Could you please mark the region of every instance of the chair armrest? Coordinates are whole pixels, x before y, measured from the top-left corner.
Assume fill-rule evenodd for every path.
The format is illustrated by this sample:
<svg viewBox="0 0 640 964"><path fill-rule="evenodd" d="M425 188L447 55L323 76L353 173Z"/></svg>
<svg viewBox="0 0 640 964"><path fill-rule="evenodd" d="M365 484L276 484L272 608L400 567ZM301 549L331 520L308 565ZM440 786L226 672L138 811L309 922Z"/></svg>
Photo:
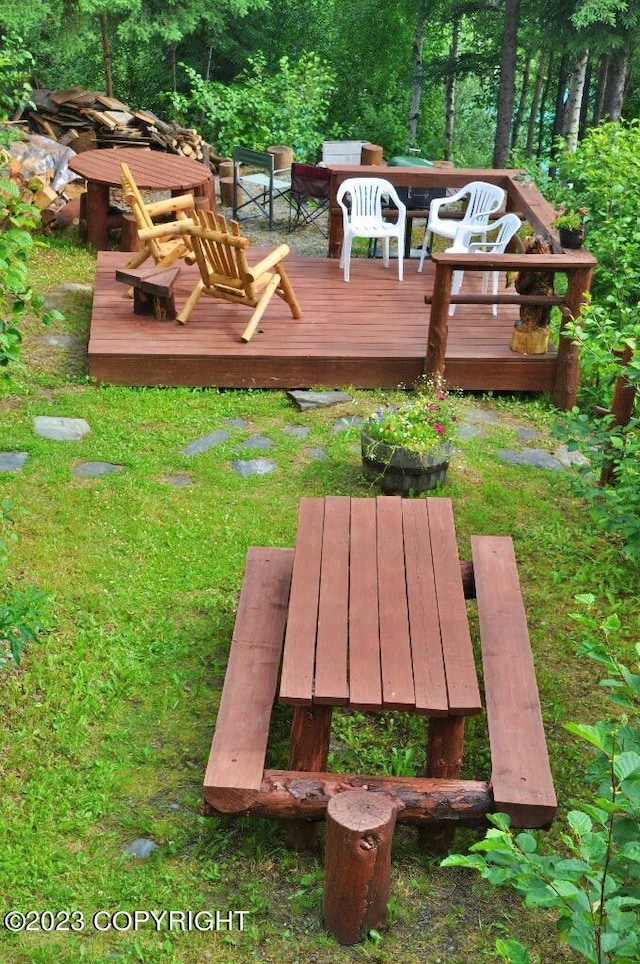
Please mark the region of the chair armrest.
<svg viewBox="0 0 640 964"><path fill-rule="evenodd" d="M141 240L145 240L153 238L169 236L173 235L192 234L196 233L196 225L194 221L188 218L184 218L178 221L168 222L156 225L151 228L138 229L138 235Z"/></svg>
<svg viewBox="0 0 640 964"><path fill-rule="evenodd" d="M250 269L249 275L252 281L257 281L260 276L273 267L287 255L290 250L289 246L285 244L281 244L267 256Z"/></svg>

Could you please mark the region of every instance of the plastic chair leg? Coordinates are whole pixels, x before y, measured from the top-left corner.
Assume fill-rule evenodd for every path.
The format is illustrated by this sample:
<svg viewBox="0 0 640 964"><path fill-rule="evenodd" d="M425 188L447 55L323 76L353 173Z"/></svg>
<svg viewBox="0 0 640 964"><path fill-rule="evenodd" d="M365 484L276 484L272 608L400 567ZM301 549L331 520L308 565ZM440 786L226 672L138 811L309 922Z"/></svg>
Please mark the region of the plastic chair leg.
<svg viewBox="0 0 640 964"><path fill-rule="evenodd" d="M428 241L432 238L432 233L426 229L425 232L422 243L421 248L420 258L419 262L418 271L420 273L422 272L425 258L429 249Z"/></svg>

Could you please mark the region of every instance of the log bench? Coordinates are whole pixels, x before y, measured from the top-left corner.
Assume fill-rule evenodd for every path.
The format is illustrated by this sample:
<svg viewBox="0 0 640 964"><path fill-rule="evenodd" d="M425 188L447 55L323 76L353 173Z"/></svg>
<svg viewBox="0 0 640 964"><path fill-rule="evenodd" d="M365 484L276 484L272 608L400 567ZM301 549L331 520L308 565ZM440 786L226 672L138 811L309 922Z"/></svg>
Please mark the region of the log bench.
<svg viewBox="0 0 640 964"><path fill-rule="evenodd" d="M393 821L427 827L485 824L487 812L507 812L514 827L547 828L556 814L556 800L550 768L525 613L511 538L496 536L472 536L472 565L450 560L457 566L463 610L465 597L477 599L486 710L491 757L491 775L489 781L459 779L463 716L431 715L430 728L436 734L447 735L447 720L452 721L453 747L430 740L430 773L424 778L328 773L325 764L331 716L331 704L295 705L289 770L265 769L271 712L276 701L288 619L296 620L294 587L303 570L311 583L316 582L307 558L300 557L301 569L295 570L293 549L249 548L217 721L204 781L205 811L231 815L250 814L289 821L289 827L312 826L326 818L328 805L342 794L365 790L370 794L382 794L392 802ZM433 503L434 520L446 518L448 499L404 500L403 511L420 513L426 503ZM308 586L298 598L314 614L314 622L324 617ZM343 920L350 920L348 933L353 934L353 914L363 894L353 894L353 904ZM340 857L329 850L325 857L334 881ZM440 585L448 602L456 593L450 579ZM326 918L327 928L340 939L341 922ZM455 607L448 613L453 634L460 632ZM428 577L422 572L421 592L429 597ZM435 524L433 549L440 544L442 530ZM325 907L343 907L345 902L325 900ZM377 609L370 596L365 597L367 611ZM415 669L427 675L435 666L424 665ZM288 669L282 669L281 700ZM332 840L344 840L344 834L332 832ZM391 617L397 629L400 609ZM309 544L317 540L317 532L310 535ZM460 653L450 656L452 667ZM383 497L387 505L394 497Z"/></svg>
<svg viewBox="0 0 640 964"><path fill-rule="evenodd" d="M177 316L174 292L175 283L180 273L180 267L176 266L161 268L149 267L116 269L116 280L131 286L133 293L133 303L134 313L140 315L147 315L152 314L157 320L174 320Z"/></svg>

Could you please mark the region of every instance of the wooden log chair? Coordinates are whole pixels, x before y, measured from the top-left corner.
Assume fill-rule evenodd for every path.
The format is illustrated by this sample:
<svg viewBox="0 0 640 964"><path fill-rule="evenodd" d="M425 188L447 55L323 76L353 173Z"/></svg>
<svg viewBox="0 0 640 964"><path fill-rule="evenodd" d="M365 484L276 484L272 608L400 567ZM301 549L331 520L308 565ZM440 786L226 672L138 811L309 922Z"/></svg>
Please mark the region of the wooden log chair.
<svg viewBox="0 0 640 964"><path fill-rule="evenodd" d="M205 211L194 211L193 220L174 222L173 228L189 237L201 277L177 317L178 322L185 324L203 294L253 308L253 313L241 337L245 343L250 341L274 293L288 304L294 319L301 318L301 310L282 262L291 249L285 244L281 244L254 266L248 264L245 252L250 243L249 239L241 236L237 222L231 221L229 227L224 216ZM155 235L162 228L142 231L140 236L146 239Z"/></svg>
<svg viewBox="0 0 640 964"><path fill-rule="evenodd" d="M143 198L127 164L123 163L121 167L122 173L121 179L124 198L129 205L140 237L140 231L154 228L156 218L172 214L180 221L187 221L196 208L193 196L188 193L156 202L146 203ZM194 263L194 259L189 236L177 234L168 226L162 233L144 239L144 246L140 251L136 251L127 263L125 268L137 268L151 257L159 268L164 268L183 258L189 263Z"/></svg>

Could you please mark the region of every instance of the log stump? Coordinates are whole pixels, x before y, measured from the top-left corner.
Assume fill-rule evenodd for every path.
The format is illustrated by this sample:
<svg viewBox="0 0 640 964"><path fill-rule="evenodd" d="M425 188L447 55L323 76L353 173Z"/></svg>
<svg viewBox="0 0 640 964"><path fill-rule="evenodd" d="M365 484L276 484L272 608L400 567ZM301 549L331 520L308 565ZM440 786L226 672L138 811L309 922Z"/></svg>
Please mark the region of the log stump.
<svg viewBox="0 0 640 964"><path fill-rule="evenodd" d="M360 165L373 165L378 166L383 164L383 149L381 146L370 143L362 145Z"/></svg>
<svg viewBox="0 0 640 964"><path fill-rule="evenodd" d="M342 944L354 944L362 940L370 930L384 927L387 920L387 906L390 895L391 844L399 805L388 795L364 790L355 790L340 794L330 800L327 809L325 854L324 919L326 930Z"/></svg>
<svg viewBox="0 0 640 964"><path fill-rule="evenodd" d="M284 145L272 145L267 148L267 152L273 154L274 158L274 172L279 171L285 171L290 169L294 158L294 152L291 147Z"/></svg>

